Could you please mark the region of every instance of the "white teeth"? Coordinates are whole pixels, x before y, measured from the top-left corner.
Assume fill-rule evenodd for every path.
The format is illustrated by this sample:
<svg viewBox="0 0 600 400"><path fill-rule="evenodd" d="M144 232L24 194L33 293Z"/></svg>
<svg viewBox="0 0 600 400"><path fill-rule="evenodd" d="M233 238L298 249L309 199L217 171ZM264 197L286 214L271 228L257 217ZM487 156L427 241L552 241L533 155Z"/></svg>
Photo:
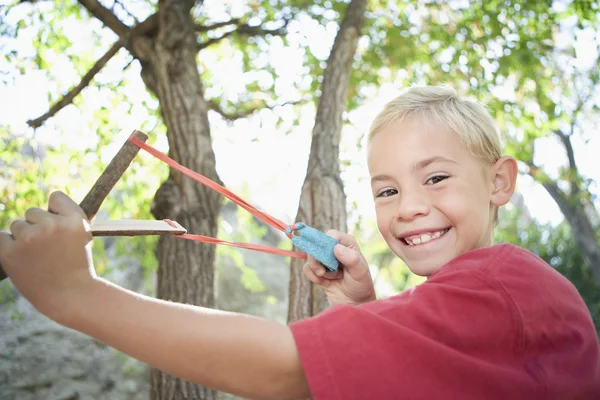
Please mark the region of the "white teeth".
<svg viewBox="0 0 600 400"><path fill-rule="evenodd" d="M419 237L415 237L411 239L405 238L403 239L410 245L417 245L426 243L432 240L433 239L438 238L444 234L446 230L442 230L444 231L438 231L431 234L423 234Z"/></svg>

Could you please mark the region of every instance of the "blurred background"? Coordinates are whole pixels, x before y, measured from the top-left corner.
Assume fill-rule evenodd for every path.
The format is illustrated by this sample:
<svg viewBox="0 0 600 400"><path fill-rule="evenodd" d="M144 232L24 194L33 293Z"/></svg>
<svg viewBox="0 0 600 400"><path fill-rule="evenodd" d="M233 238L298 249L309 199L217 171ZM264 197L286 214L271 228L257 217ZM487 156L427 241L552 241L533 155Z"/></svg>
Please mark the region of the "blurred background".
<svg viewBox="0 0 600 400"><path fill-rule="evenodd" d="M347 230L357 238L371 266L379 297L389 296L422 282L391 254L377 232L364 152L365 136L376 113L403 89L416 84L447 84L485 104L498 123L506 152L519 160L518 192L501 212L496 241L519 244L543 258L576 285L600 328L600 225L598 196L600 175L599 2L589 0L391 1L375 0L337 0L203 1L163 0L0 1L0 227L6 228L30 206L44 206L51 191L62 190L80 201L134 128L150 134L149 143L187 166L219 181L255 206L288 223L302 220ZM299 280L299 267L287 258L221 246L173 243L153 237L94 239L94 260L98 273L124 286L151 295L263 316L284 323L299 318L295 310L308 303L308 315L318 312L318 295ZM158 384L168 378L97 342L55 324L38 315L6 280L0 284L0 399L176 399L182 389ZM192 233L215 235L222 239L291 248L288 238L236 206L171 173L166 165L141 152L102 206L98 219L176 219ZM303 201L315 181L341 192L331 198L324 217ZM191 255L179 270L167 263L167 253L184 249ZM192 398L231 398L224 394L195 387ZM187 299L175 282L189 281L197 294Z"/></svg>

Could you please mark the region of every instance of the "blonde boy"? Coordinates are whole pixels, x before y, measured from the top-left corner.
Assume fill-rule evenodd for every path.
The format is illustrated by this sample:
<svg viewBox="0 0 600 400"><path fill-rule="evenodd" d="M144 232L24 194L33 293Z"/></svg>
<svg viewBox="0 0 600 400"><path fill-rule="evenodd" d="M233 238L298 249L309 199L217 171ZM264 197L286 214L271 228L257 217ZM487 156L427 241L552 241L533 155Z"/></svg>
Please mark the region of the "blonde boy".
<svg viewBox="0 0 600 400"><path fill-rule="evenodd" d="M498 208L508 202L513 192L517 173L516 163L511 157L502 157L494 123L481 106L463 99L446 87L413 88L390 103L374 122L369 143L369 166L379 229L393 252L403 259L412 271L429 278L426 283L390 299L376 300L367 264L351 236L331 231L342 243L334 249L343 269L330 276L312 259L304 269L309 278L324 287L334 306L316 317L285 326L254 317L166 302L135 294L95 276L85 218L80 208L62 192L50 195L49 213L33 207L11 225L12 235L0 234L0 261L18 289L41 312L60 323L87 334L164 371L201 384L250 398L383 399L411 398L416 399L583 399L600 398L600 350L590 315L574 287L539 258L512 245L492 245L492 232Z"/></svg>

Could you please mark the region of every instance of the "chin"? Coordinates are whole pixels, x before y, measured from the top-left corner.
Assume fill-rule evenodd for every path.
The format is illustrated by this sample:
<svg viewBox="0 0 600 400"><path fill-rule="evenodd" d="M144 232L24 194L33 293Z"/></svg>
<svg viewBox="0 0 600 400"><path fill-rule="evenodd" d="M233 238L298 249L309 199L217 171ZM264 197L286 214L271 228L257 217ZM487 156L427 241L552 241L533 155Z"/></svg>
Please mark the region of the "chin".
<svg viewBox="0 0 600 400"><path fill-rule="evenodd" d="M411 266L409 265L408 267L410 271L416 275L426 277L428 277L435 272L441 268L441 265L427 265Z"/></svg>
<svg viewBox="0 0 600 400"><path fill-rule="evenodd" d="M424 277L428 277L434 273L447 264L448 260L444 257L440 259L440 257L428 257L427 259L417 260L408 260L404 257L397 253L396 254L400 257L404 263L413 274Z"/></svg>

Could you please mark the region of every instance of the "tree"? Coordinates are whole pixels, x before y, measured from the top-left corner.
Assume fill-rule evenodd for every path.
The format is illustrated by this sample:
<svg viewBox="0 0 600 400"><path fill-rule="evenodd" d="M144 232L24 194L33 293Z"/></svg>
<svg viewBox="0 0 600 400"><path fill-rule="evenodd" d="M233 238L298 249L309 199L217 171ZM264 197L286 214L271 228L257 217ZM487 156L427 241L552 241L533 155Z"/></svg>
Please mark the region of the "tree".
<svg viewBox="0 0 600 400"><path fill-rule="evenodd" d="M339 153L339 146L344 114L347 104L349 80L355 54L364 20L367 0L352 0L348 6L332 48L325 70L312 138L307 174L304 182L296 221L302 221L319 230L335 229L346 232L346 198L340 176ZM288 318L290 322L317 314L328 306L324 292L305 278L302 271L303 260L294 258L291 263L290 296Z"/></svg>
<svg viewBox="0 0 600 400"><path fill-rule="evenodd" d="M276 106L275 85L264 91L254 81L247 85L248 92L239 96L236 102L223 97L207 98L206 83L210 81L208 71L202 71L198 63L198 53L229 39L231 47L241 50L244 70L258 69L255 55L265 50L271 40L286 34L288 23L301 12L310 17L315 5L302 1L291 2L249 3L239 17L227 17L229 7L219 21L204 13L204 3L187 0L161 0L156 5L149 3L130 9L120 2L101 2L97 0L81 0L78 5L60 2L53 7L34 1L31 14L44 22L48 22L47 43L39 42L36 60L41 69L48 67L43 55L44 46L56 45L60 51L69 48L70 42L57 22L66 17L88 18L84 10L92 17L91 22L100 21L105 28L101 35L113 36L114 40L102 57L94 61L78 83L52 105L47 113L28 122L32 128L38 127L66 106L76 101L79 94L92 83L99 71L123 49L141 66L141 77L147 89L158 101L160 116L165 127L169 145L169 155L177 161L215 181L220 182L215 166L215 156L211 145L209 110L213 110L223 118L231 120L249 115L257 110ZM212 307L214 303L214 246L161 237L157 246L158 270L157 297L180 302ZM190 231L209 236L217 235L217 218L221 203L219 195L207 188L192 183L177 172L171 171L156 193L152 206L154 218L174 218ZM216 398L214 392L153 370L152 375L152 398ZM330 20L317 10L315 19L322 24ZM276 73L267 65L261 68L276 77ZM19 23L13 32L2 32L11 35L18 35ZM316 61L307 49L307 62ZM345 2L334 2L334 7L344 7ZM72 56L73 63L79 61L77 56Z"/></svg>

